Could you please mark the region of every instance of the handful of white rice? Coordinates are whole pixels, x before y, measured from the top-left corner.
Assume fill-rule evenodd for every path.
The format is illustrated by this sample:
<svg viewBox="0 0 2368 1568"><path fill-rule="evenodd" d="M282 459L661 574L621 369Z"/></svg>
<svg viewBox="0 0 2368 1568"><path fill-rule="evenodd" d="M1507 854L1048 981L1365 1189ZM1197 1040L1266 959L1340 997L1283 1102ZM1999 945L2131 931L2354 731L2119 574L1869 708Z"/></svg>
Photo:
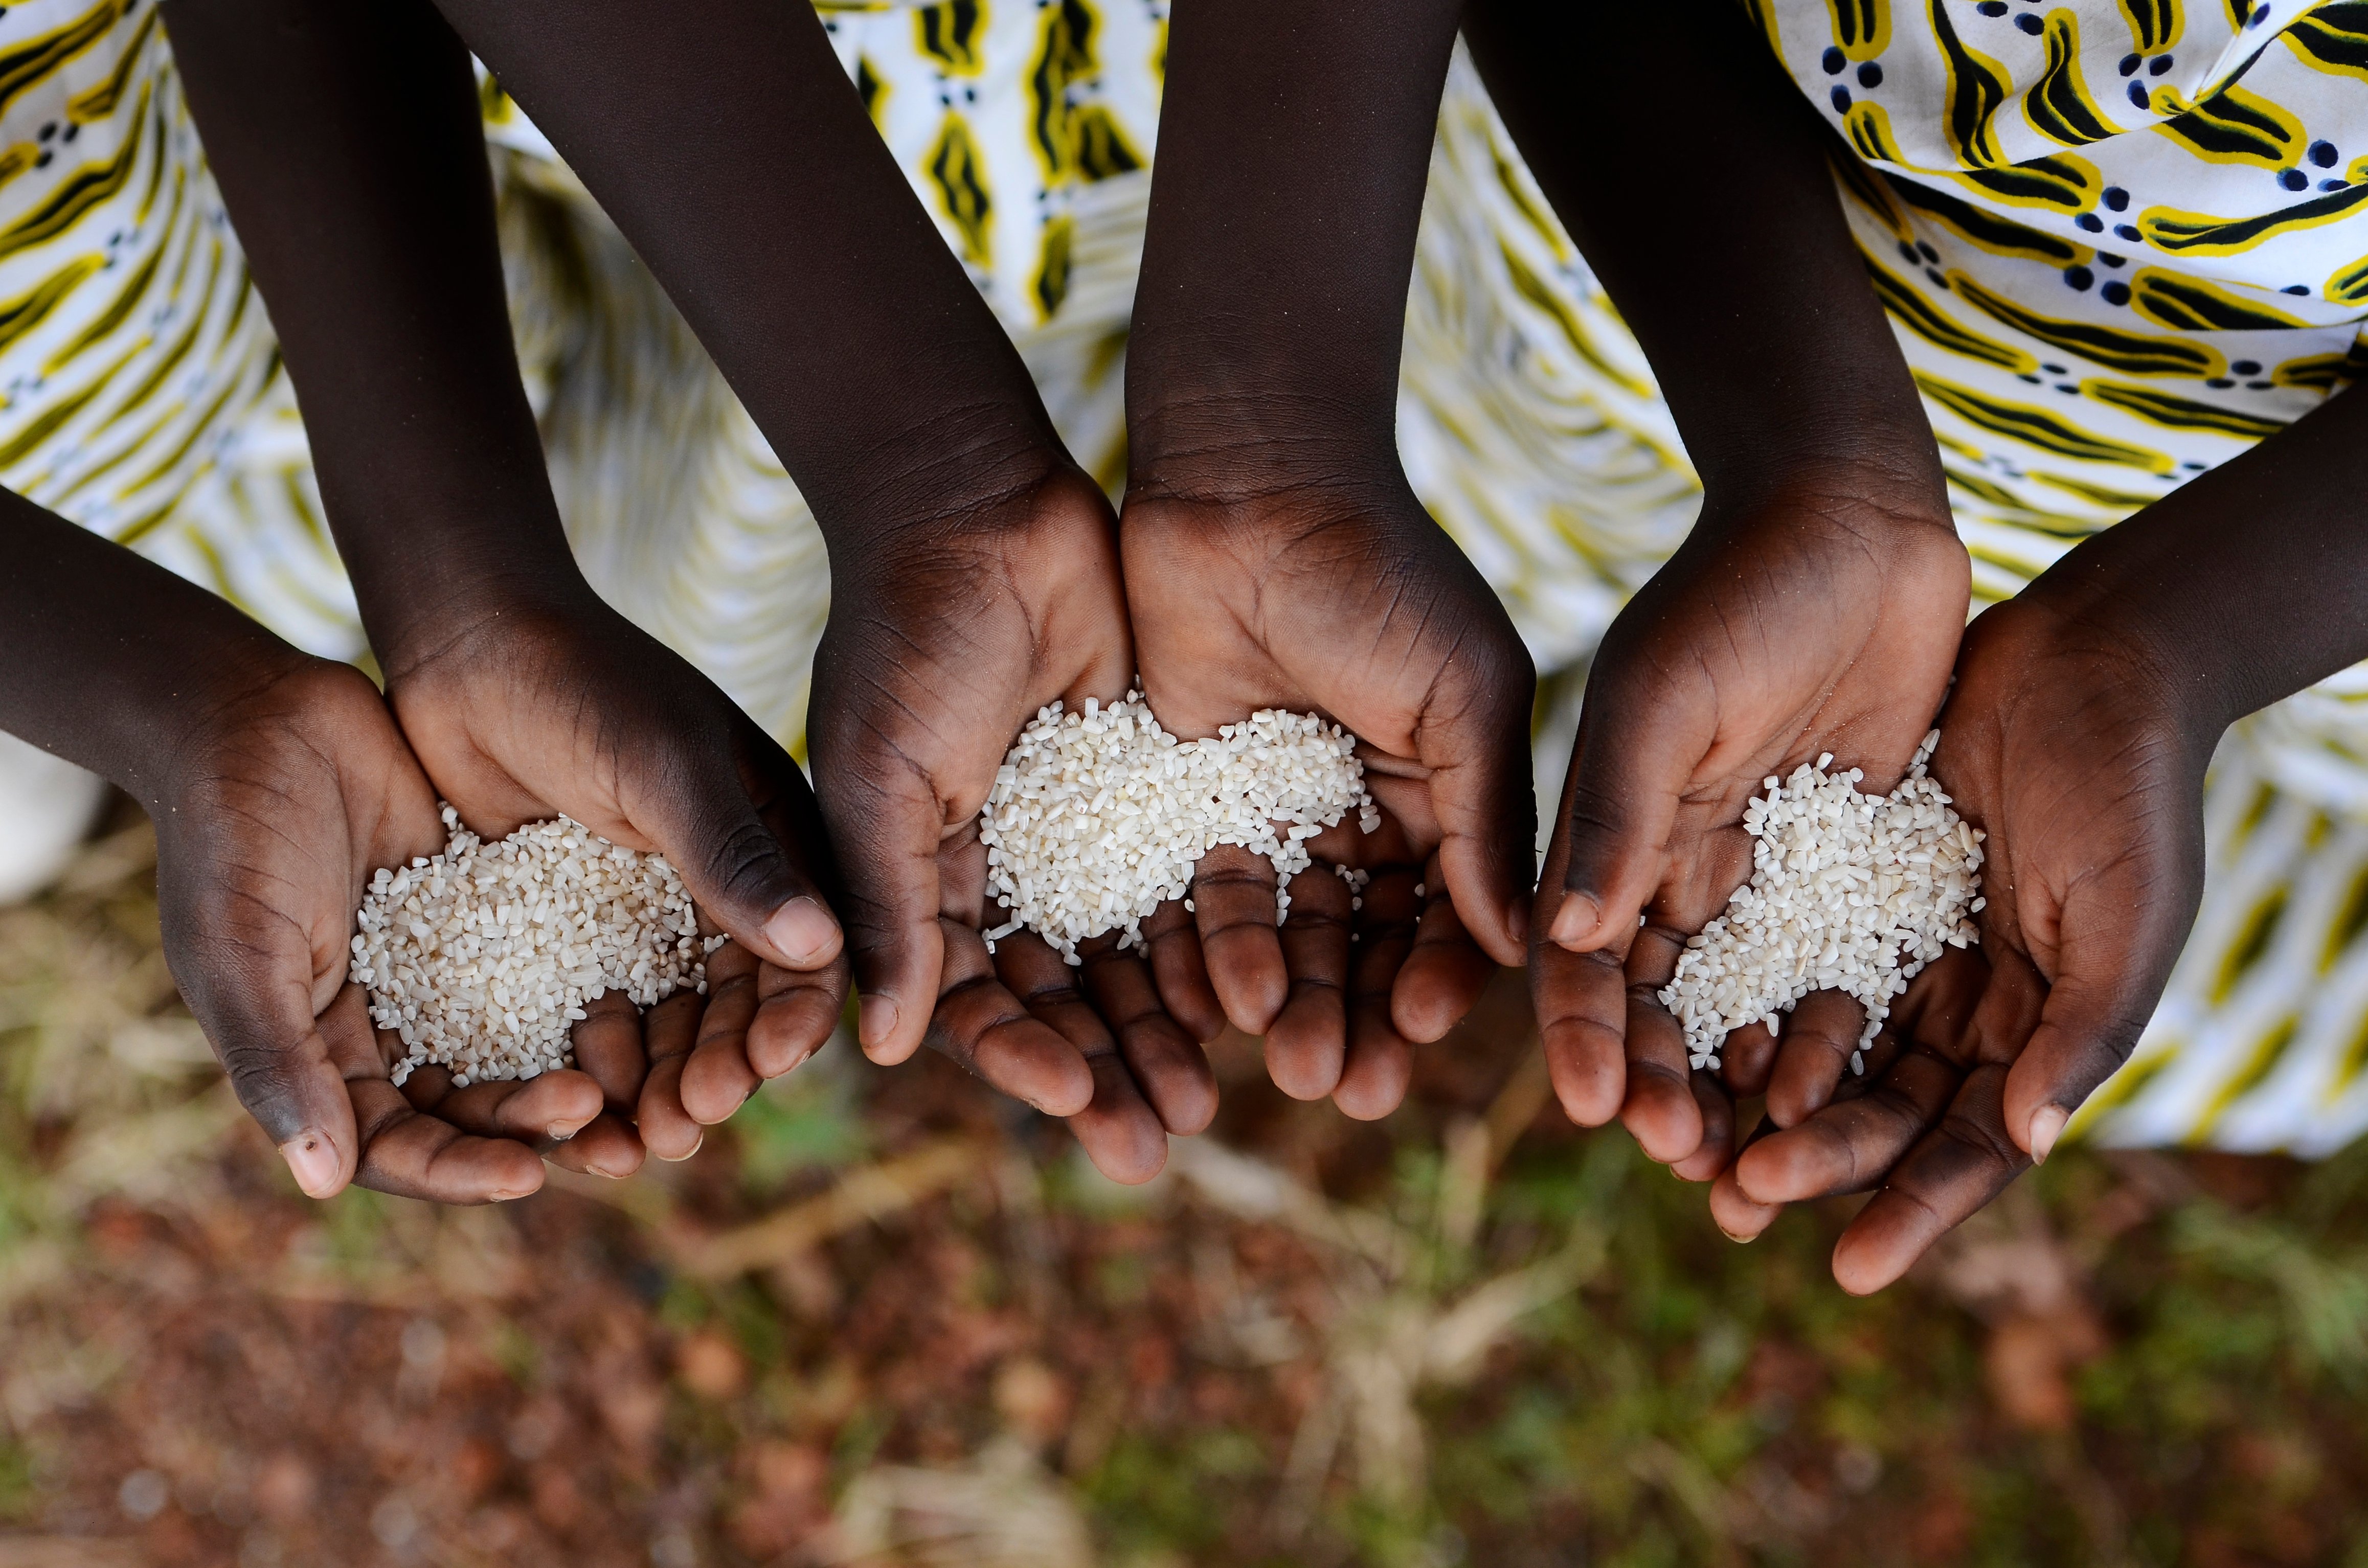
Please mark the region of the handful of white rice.
<svg viewBox="0 0 2368 1568"><path fill-rule="evenodd" d="M358 919L350 976L368 990L374 1023L400 1036L407 1051L392 1074L399 1085L416 1066L433 1063L451 1068L455 1085L527 1078L574 1063L568 1031L594 999L612 989L648 1007L687 984L704 993L703 958L728 938L700 939L693 901L664 857L623 848L564 817L532 824L491 846L461 825L455 810L446 804L441 817L451 836L444 853L377 871Z"/></svg>
<svg viewBox="0 0 2368 1568"><path fill-rule="evenodd" d="M1082 711L1068 711L1057 701L1040 710L1007 756L981 816L981 836L988 850L989 890L1012 917L985 934L989 946L1024 927L1038 933L1076 965L1078 943L1122 927L1121 949L1141 942L1140 922L1167 900L1184 897L1197 859L1221 843L1267 855L1278 875L1277 924L1288 915L1291 878L1312 863L1304 843L1357 810L1363 832L1374 831L1380 814L1364 785L1354 736L1315 716L1266 709L1201 741L1181 742L1160 727L1137 690L1106 708L1088 698ZM1355 886L1364 874L1342 871Z"/></svg>
<svg viewBox="0 0 2368 1568"><path fill-rule="evenodd" d="M1926 769L1940 732L1928 734L1901 784L1887 798L1861 794L1861 769L1829 776L1830 753L1796 768L1789 779L1766 778L1767 795L1748 806L1743 824L1755 842L1753 876L1731 899L1726 911L1689 939L1670 983L1657 994L1683 1026L1692 1068L1715 1068L1727 1032L1784 1013L1815 990L1838 989L1860 1000L1868 1015L1850 1067L1862 1075L1865 1051L1907 983L1945 949L1979 941L1971 915L1986 906L1977 891L1984 834L1964 822Z"/></svg>

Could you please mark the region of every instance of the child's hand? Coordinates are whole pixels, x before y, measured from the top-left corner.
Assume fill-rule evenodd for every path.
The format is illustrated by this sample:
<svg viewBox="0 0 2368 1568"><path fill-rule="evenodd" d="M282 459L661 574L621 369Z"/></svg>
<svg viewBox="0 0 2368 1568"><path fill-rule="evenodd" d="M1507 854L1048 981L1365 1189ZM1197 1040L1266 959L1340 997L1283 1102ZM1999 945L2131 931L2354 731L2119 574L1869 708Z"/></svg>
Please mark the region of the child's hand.
<svg viewBox="0 0 2368 1568"><path fill-rule="evenodd" d="M1163 489L1130 495L1121 524L1127 590L1149 702L1166 728L1191 739L1267 707L1324 713L1357 734L1383 825L1367 836L1352 816L1307 845L1317 864L1292 881L1289 922L1276 926L1274 873L1262 856L1221 846L1199 863L1190 921L1167 915L1151 958L1168 994L1212 988L1226 1019L1265 1040L1269 1068L1279 1087L1303 1100L1330 1096L1349 1115L1375 1119L1395 1108L1408 1085L1412 1043L1437 1040L1469 1009L1495 966L1521 962L1535 824L1528 743L1534 671L1499 602L1465 557L1425 513L1393 466L1383 481L1352 487L1337 483L1210 495ZM1359 911L1334 863L1371 872Z"/></svg>
<svg viewBox="0 0 2368 1568"><path fill-rule="evenodd" d="M1969 564L1938 490L1880 472L1842 472L1736 503L1714 493L1688 541L1613 622L1590 673L1578 739L1537 903L1531 985L1555 1089L1574 1120L1598 1126L1617 1112L1648 1153L1697 1180L1714 1175L1729 1156L1733 1094L1768 1094L1780 1124L1808 1115L1831 1096L1863 1021L1858 1004L1833 993L1805 999L1778 1044L1762 1026L1735 1033L1723 1054L1725 1085L1690 1072L1681 1029L1654 994L1668 980L1686 939L1716 915L1750 872L1750 841L1739 826L1745 804L1764 782L1827 752L1866 773L1863 790L1887 791L1904 771L1942 702L1969 597Z"/></svg>
<svg viewBox="0 0 2368 1568"><path fill-rule="evenodd" d="M903 1062L926 1040L999 1089L1071 1123L1090 1159L1119 1180L1144 1180L1162 1166L1167 1134L1198 1132L1214 1114L1214 1081L1198 1045L1145 984L1128 989L1124 962L1070 969L1050 947L1023 933L988 955L980 930L1002 918L986 908L986 859L976 822L1012 739L1044 704L1122 698L1135 672L1109 504L1085 476L1064 467L1006 496L890 539L836 576L831 620L816 660L811 732L823 802L848 881L848 922L861 994L861 1044L874 1061Z"/></svg>
<svg viewBox="0 0 2368 1568"><path fill-rule="evenodd" d="M1713 1191L1713 1212L1730 1234L1756 1235L1783 1202L1881 1186L1844 1234L1833 1260L1837 1280L1857 1293L1894 1281L1942 1233L1992 1199L2035 1157L2045 1157L2072 1111L2128 1056L2159 997L2199 904L2203 866L2202 797L2204 768L2223 724L2183 689L2165 659L2116 624L2112 605L2068 611L2038 588L1986 611L1968 631L1933 769L1965 818L1987 832L1981 949L1950 956L1918 979L1896 1011L1897 1059L1870 1074L1871 1088L1751 1144Z"/></svg>
<svg viewBox="0 0 2368 1568"><path fill-rule="evenodd" d="M387 1057L373 1036L361 991L347 980L354 916L374 871L442 848L435 795L370 682L349 668L291 654L222 698L199 706L160 774L158 888L166 955L186 999L220 1055L240 1098L277 1144L306 1193L325 1199L348 1183L447 1203L522 1197L541 1185L541 1163L530 1146L583 1132L602 1109L600 1087L582 1072L552 1072L525 1085L487 1085L425 1115L388 1081ZM555 1155L569 1164L611 1164L621 1156L612 1139L590 1132Z"/></svg>
<svg viewBox="0 0 2368 1568"><path fill-rule="evenodd" d="M704 676L569 578L563 588L513 593L457 610L438 642L423 636L388 656L389 699L430 780L476 833L495 839L528 823L564 813L611 842L666 855L707 917L734 940L709 958L710 991L704 1002L686 992L639 1017L618 998L576 1029L578 1058L600 1083L612 1118L631 1119L652 1153L685 1158L766 1079L790 1071L821 1045L839 1018L848 983L839 927L824 900L828 851L812 796L793 760ZM624 1160L622 1122L605 1169Z"/></svg>

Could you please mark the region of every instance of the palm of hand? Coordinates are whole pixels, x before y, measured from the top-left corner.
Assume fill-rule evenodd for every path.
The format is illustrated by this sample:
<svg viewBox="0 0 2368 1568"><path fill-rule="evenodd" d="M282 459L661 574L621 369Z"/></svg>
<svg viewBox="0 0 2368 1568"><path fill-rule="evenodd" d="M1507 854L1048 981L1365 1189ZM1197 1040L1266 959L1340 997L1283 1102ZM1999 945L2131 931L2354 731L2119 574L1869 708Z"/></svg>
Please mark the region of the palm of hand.
<svg viewBox="0 0 2368 1568"><path fill-rule="evenodd" d="M577 1140L572 1155L612 1175L633 1167L643 1145L667 1158L684 1158L764 1080L788 1071L818 1048L837 1021L846 985L837 929L814 892L824 837L811 796L794 764L702 675L585 592L556 607L512 605L390 672L390 699L429 778L475 832L498 838L526 823L564 813L613 843L668 855L707 917L736 938L710 959L707 999L683 993L640 1018L615 998L575 1031L576 1056L603 1089L609 1113Z"/></svg>
<svg viewBox="0 0 2368 1568"><path fill-rule="evenodd" d="M541 1185L541 1163L524 1142L579 1128L598 1108L598 1091L579 1074L553 1074L531 1085L491 1085L456 1096L433 1118L422 1115L388 1081L385 1042L373 1035L359 989L347 980L353 916L373 871L441 847L435 797L374 689L352 669L310 662L217 713L182 762L175 808L159 824L159 896L167 953L188 1001L218 1049L235 1088L313 1195L324 1198L349 1179L393 1192L458 1203L518 1196Z"/></svg>
<svg viewBox="0 0 2368 1568"><path fill-rule="evenodd" d="M1766 779L1828 752L1867 772L1866 789L1887 790L1906 767L1941 704L1963 625L1970 566L1952 530L1861 503L1810 497L1727 514L1713 504L1686 545L1616 620L1591 671L1578 741L1541 890L1531 984L1558 1093L1573 1118L1592 1126L1618 1112L1649 1153L1696 1179L1716 1174L1731 1153L1734 1095L1770 1094L1770 1115L1788 1126L1831 1097L1863 1015L1838 993L1803 1002L1782 1045L1762 1025L1735 1032L1723 1053L1723 1084L1690 1071L1681 1030L1652 994L1669 978L1686 939L1718 914L1750 871L1751 843L1739 825L1744 805Z"/></svg>
<svg viewBox="0 0 2368 1568"><path fill-rule="evenodd" d="M1987 1203L2054 1141L2069 1114L2132 1049L2165 983L2199 901L2202 879L2201 783L2213 736L2197 733L2153 660L2104 630L2062 618L2041 603L2013 600L1987 611L1969 631L1934 767L1964 816L1987 833L1980 950L1952 955L1913 983L1878 1050L1864 1092L1749 1147L1713 1193L1713 1210L1731 1233L1757 1234L1784 1201L1882 1185L1836 1249L1836 1278L1859 1293L1888 1285L1947 1230Z"/></svg>
<svg viewBox="0 0 2368 1568"><path fill-rule="evenodd" d="M841 573L815 672L812 733L824 808L849 883L846 911L863 1001L861 1044L876 1061L904 1061L925 1040L1001 1090L1071 1122L1090 1157L1118 1178L1143 1180L1160 1168L1167 1131L1197 1131L1213 1112L1213 1079L1128 954L1075 971L1046 945L1024 933L986 952L986 858L977 819L1013 738L1043 705L1123 697L1135 671L1109 504L1083 475L1064 471L1003 508Z"/></svg>
<svg viewBox="0 0 2368 1568"><path fill-rule="evenodd" d="M1290 920L1277 930L1272 867L1249 852L1220 847L1202 859L1193 885L1194 915L1164 918L1155 937L1194 949L1171 962L1182 992L1202 970L1224 1015L1247 1032L1265 1036L1269 1070L1285 1091L1308 1099L1329 1094L1353 1116L1386 1115L1406 1088L1413 1043L1437 1040L1468 1009L1497 961L1518 961L1532 836L1527 734L1534 674L1494 593L1402 485L1354 498L1306 490L1238 504L1133 498L1121 530L1128 590L1148 699L1166 728L1190 738L1268 707L1323 712L1357 734L1383 825L1370 836L1347 822L1309 843L1317 860L1368 871L1360 910L1340 878L1309 873L1293 881Z"/></svg>

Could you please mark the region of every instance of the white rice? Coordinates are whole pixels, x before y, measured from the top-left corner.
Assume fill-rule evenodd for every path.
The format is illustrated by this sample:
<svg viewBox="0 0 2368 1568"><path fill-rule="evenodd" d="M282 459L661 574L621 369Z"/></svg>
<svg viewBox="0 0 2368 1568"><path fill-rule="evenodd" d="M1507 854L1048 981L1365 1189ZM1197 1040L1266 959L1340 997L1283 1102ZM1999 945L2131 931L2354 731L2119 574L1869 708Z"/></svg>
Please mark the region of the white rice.
<svg viewBox="0 0 2368 1568"><path fill-rule="evenodd" d="M1834 989L1858 998L1868 1014L1850 1067L1862 1075L1865 1051L1907 983L1947 947L1964 947L1979 940L1970 916L1986 906L1977 891L1984 834L1963 822L1926 768L1940 732L1927 735L1906 778L1887 798L1859 793L1861 769L1829 776L1830 753L1785 779L1766 778L1767 796L1748 805L1743 825L1755 840L1753 875L1720 915L1690 939L1661 1000L1683 1025L1692 1067L1715 1069L1726 1033L1790 1010L1812 991Z"/></svg>
<svg viewBox="0 0 2368 1568"><path fill-rule="evenodd" d="M620 847L564 817L528 826L495 845L484 845L446 804L441 817L451 836L445 853L376 872L352 938L352 980L367 988L375 1024L400 1036L407 1051L392 1074L399 1085L416 1066L434 1062L452 1069L454 1085L527 1078L574 1063L568 1031L594 999L613 989L646 1008L686 984L704 993L703 957L728 938L699 938L695 908L677 872L662 856Z"/></svg>
<svg viewBox="0 0 2368 1568"><path fill-rule="evenodd" d="M1089 698L1081 713L1054 703L1040 710L1007 756L981 816L981 837L988 848L989 890L1011 918L985 934L990 946L1023 927L1038 933L1076 965L1078 943L1121 928L1121 949L1141 942L1140 921L1169 899L1183 897L1199 858L1222 843L1267 855L1278 874L1277 923L1288 917L1291 879L1312 863L1304 843L1357 809L1363 832L1374 831L1380 815L1363 783L1354 736L1314 715L1266 709L1203 741L1181 742L1160 727L1137 690L1105 709ZM1366 875L1341 869L1355 892Z"/></svg>

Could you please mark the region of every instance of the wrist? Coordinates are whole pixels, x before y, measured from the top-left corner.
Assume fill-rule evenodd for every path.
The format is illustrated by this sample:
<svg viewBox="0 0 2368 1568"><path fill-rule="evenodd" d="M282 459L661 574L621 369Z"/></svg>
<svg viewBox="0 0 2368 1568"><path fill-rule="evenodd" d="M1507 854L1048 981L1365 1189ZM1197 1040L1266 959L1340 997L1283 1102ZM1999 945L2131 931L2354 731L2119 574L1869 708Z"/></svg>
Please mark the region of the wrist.
<svg viewBox="0 0 2368 1568"><path fill-rule="evenodd" d="M554 559L546 553L526 552L498 562L480 559L477 551L421 551L401 574L355 574L366 630L390 690L401 687L427 666L442 662L458 650L477 646L508 630L539 620L578 618L606 608L571 556Z"/></svg>
<svg viewBox="0 0 2368 1568"><path fill-rule="evenodd" d="M2178 717L2183 729L2193 733L2205 754L2233 722L2307 684L2307 678L2279 683L2265 673L2256 647L2243 638L2228 636L2211 619L2180 614L2144 573L2131 573L2107 551L2081 559L2076 551L2035 580L2010 603L2026 613L2045 618L2055 647L2111 655L2119 673L2116 684L2132 701L2155 705Z"/></svg>
<svg viewBox="0 0 2368 1568"><path fill-rule="evenodd" d="M300 725L329 693L349 696L356 687L372 702L381 700L367 678L352 667L308 654L265 634L239 644L195 652L198 678L160 698L132 763L140 783L125 785L146 806L163 835L213 810L210 795L225 774L224 756L260 724ZM324 760L336 766L335 747L318 747Z"/></svg>
<svg viewBox="0 0 2368 1568"><path fill-rule="evenodd" d="M1105 533L1110 526L1110 502L1102 489L1059 448L1031 443L1010 447L950 447L872 477L862 497L835 509L837 520L822 527L830 552L835 600L924 560L999 548L1049 529L1056 531L1085 522Z"/></svg>
<svg viewBox="0 0 2368 1568"><path fill-rule="evenodd" d="M1236 394L1163 395L1155 400L1129 398L1127 504L1171 502L1247 505L1302 492L1330 492L1351 497L1404 494L1406 483L1391 413L1375 415L1341 399L1267 390Z"/></svg>

